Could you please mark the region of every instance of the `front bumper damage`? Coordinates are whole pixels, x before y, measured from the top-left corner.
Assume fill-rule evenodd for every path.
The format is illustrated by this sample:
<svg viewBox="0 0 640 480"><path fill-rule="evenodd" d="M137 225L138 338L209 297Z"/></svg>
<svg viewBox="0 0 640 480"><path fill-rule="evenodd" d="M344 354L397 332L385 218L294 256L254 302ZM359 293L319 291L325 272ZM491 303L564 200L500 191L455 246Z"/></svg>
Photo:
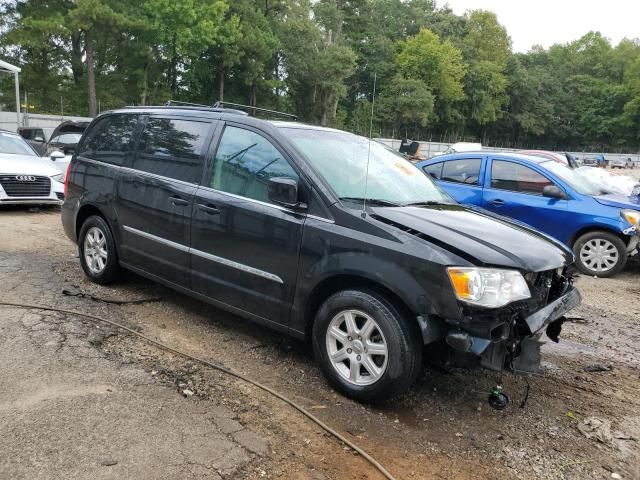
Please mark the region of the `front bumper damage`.
<svg viewBox="0 0 640 480"><path fill-rule="evenodd" d="M552 341L557 342L566 314L581 303L581 295L573 285L572 279L562 274L550 273L544 277L542 288L532 289L533 297L530 301L490 311L479 311L467 310L463 321L447 320L435 321L431 318L422 321L424 341L436 348L427 348L427 352L432 351L431 360L451 366L470 368L478 366L498 371L505 370L521 373L533 373L538 371L540 363L540 338L545 331L547 335Z"/></svg>

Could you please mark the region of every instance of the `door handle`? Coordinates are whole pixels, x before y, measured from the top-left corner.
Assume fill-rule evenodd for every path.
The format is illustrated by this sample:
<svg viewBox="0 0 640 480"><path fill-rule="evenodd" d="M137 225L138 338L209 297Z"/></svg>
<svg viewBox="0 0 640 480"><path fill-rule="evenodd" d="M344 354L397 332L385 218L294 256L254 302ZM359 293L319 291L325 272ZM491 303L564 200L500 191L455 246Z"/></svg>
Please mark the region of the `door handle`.
<svg viewBox="0 0 640 480"><path fill-rule="evenodd" d="M174 205L177 206L185 206L189 204L189 201L181 198L179 197L169 197L169 201Z"/></svg>
<svg viewBox="0 0 640 480"><path fill-rule="evenodd" d="M212 215L216 215L220 214L220 210L214 206L210 205L202 204L198 204L198 208L207 214Z"/></svg>
<svg viewBox="0 0 640 480"><path fill-rule="evenodd" d="M505 202L503 200L499 199L493 199L495 200L491 200L490 203L496 206L501 206L505 204Z"/></svg>

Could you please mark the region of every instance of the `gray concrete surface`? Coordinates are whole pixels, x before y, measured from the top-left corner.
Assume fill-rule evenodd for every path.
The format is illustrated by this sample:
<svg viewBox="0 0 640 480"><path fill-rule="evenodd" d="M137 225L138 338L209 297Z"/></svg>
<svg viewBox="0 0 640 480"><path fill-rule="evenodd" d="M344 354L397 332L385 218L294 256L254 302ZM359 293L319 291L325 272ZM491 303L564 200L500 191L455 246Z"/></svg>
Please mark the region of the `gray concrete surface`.
<svg viewBox="0 0 640 480"><path fill-rule="evenodd" d="M116 331L96 327L90 322L55 313L0 307L0 475L0 479L111 479L238 478L249 465L261 463L261 456L269 454L269 448L263 439L236 421L232 411L216 406L213 402L184 397L175 389L157 383L148 372L133 364L127 364L110 359L97 346ZM36 301L52 305L62 302L55 268L44 258L0 251L0 282L3 298L15 301ZM105 308L96 303L93 314Z"/></svg>

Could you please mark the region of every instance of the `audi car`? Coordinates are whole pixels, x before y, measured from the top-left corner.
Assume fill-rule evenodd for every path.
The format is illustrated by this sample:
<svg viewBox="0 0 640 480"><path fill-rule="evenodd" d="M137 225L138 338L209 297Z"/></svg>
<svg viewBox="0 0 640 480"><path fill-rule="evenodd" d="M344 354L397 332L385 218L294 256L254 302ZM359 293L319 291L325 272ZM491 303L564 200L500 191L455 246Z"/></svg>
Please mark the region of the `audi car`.
<svg viewBox="0 0 640 480"><path fill-rule="evenodd" d="M7 131L0 130L0 205L11 204L61 204L64 199L64 190L63 179L64 175L50 160L40 157L19 134Z"/></svg>

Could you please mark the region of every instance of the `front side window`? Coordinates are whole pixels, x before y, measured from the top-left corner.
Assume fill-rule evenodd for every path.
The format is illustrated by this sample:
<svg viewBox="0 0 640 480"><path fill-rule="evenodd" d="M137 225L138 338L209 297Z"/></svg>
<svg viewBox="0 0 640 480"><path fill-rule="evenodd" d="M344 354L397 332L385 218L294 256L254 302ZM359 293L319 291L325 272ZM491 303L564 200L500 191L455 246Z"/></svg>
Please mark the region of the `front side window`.
<svg viewBox="0 0 640 480"><path fill-rule="evenodd" d="M152 117L148 119L140 139L133 164L133 168L139 170L191 183L199 183L202 174L203 164L203 150L210 127L210 123L198 121L169 119Z"/></svg>
<svg viewBox="0 0 640 480"><path fill-rule="evenodd" d="M444 181L467 184L468 185L478 185L481 163L481 159L467 159L455 160L444 162L444 165L441 179Z"/></svg>
<svg viewBox="0 0 640 480"><path fill-rule="evenodd" d="M542 195L544 187L554 184L550 180L526 166L507 161L494 160L492 164L491 183L492 188L530 194Z"/></svg>
<svg viewBox="0 0 640 480"><path fill-rule="evenodd" d="M254 132L231 126L226 126L216 154L211 182L211 187L217 190L238 195L265 202L269 202L267 191L267 185L270 178L279 177L286 177L298 180L298 176L291 166L278 150L264 137Z"/></svg>
<svg viewBox="0 0 640 480"><path fill-rule="evenodd" d="M121 114L123 115L110 115L97 122L88 133L82 145L78 154L84 157L116 165L123 165L125 160L125 154L133 148L134 134L138 119L137 115ZM80 134L64 134L56 138L65 137L69 135L76 135L80 136ZM51 139L52 144L57 140Z"/></svg>

